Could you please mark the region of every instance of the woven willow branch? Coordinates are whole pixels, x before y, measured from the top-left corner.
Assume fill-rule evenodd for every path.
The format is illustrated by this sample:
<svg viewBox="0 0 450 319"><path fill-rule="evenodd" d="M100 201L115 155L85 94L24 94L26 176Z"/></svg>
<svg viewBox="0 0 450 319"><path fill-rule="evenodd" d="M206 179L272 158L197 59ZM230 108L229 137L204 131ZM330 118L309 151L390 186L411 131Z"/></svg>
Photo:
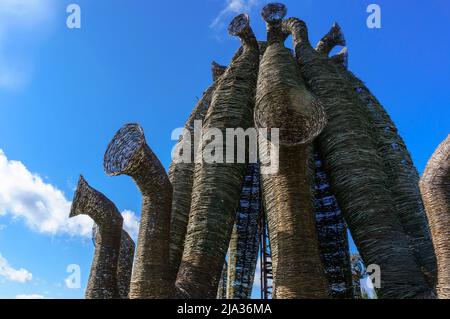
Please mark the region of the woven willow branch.
<svg viewBox="0 0 450 319"><path fill-rule="evenodd" d="M245 164L212 164L203 162L195 165L194 181L192 194L193 194L188 226L183 255L176 283L177 288L185 298L215 298L226 253L230 238L240 194L242 182L245 174ZM247 15L240 15L233 20L229 28L230 34L240 36L243 47L243 51L241 55L233 59L230 66L219 80L205 119L204 129L215 128L222 130L223 136L227 136L224 129L240 127L244 129L251 127L254 104L254 93L256 84L259 61L259 53L258 44L249 24L249 19ZM207 144L205 140L201 149Z"/></svg>
<svg viewBox="0 0 450 319"><path fill-rule="evenodd" d="M385 109L363 82L347 69L348 53L345 47L337 57L330 59L337 64L336 71L349 82L362 104L368 112L369 117L373 124L372 134L377 146L378 154L382 159L388 179L388 184L394 203L395 211L402 226L409 239L409 243L416 260L427 280L430 287L434 287L436 283L436 258L433 247L427 219L419 187L419 175L404 141L400 135L394 123Z"/></svg>
<svg viewBox="0 0 450 319"><path fill-rule="evenodd" d="M142 203L141 218L137 248L130 290L130 298L167 298L173 295L173 282L170 278L168 269L169 265L169 245L170 217L172 197L172 187L166 172L158 159L146 143L144 133L141 127L136 124L127 124L120 129L109 144L104 159L104 169L108 175L113 176L125 174L131 177L137 185L142 195Z"/></svg>
<svg viewBox="0 0 450 319"><path fill-rule="evenodd" d="M236 221L233 229L228 251L227 290L226 288L227 299L250 299L251 297L258 255L260 235L259 223L259 219L261 209L260 182L260 170L258 164L248 164L246 173L236 216Z"/></svg>
<svg viewBox="0 0 450 319"><path fill-rule="evenodd" d="M185 129L189 130L190 134L190 141L185 141L183 136L180 139L177 146L176 153L179 154L183 148L183 143L187 142L191 153L190 155L191 163L177 163L172 161L169 168L169 178L173 186L170 239L170 270L171 276L175 281L178 272L183 252L191 202L195 163L194 162L195 147L194 142L194 122L199 120L203 122L211 102L213 93L217 86L217 81L227 68L212 62L212 74L214 82L205 92L193 110L185 125Z"/></svg>
<svg viewBox="0 0 450 319"><path fill-rule="evenodd" d="M263 10L262 16L267 23L268 45L260 65L256 98L255 123L258 128L279 128L281 144L279 148L279 170L277 174L261 176L264 202L267 215L274 275L274 298L284 299L303 298L325 298L329 296L328 285L320 257L313 205L312 188L313 183L312 150L310 143L322 130L326 122L323 107L319 102L305 87L296 62L291 53L283 44L286 37L281 28L281 22L286 12L285 6L278 4L269 4Z"/></svg>
<svg viewBox="0 0 450 319"><path fill-rule="evenodd" d="M428 217L430 224L432 236L437 258L438 272L438 278L437 289L438 297L442 299L450 299L450 134L439 146L429 161L424 172L420 182L420 186Z"/></svg>
<svg viewBox="0 0 450 319"><path fill-rule="evenodd" d="M69 217L74 217L82 214L91 217L98 226L99 230L95 243L95 251L85 295L86 299L108 299L119 298L119 294L117 282L117 268L119 256L121 235L123 222L123 218L113 203L101 193L91 187L81 175L75 193Z"/></svg>
<svg viewBox="0 0 450 319"><path fill-rule="evenodd" d="M134 254L135 244L133 240L125 230L122 230L121 239L120 249L118 261L117 272L117 282L120 299L129 299L129 291L132 272ZM97 237L99 233L99 228L97 224L94 224L92 233L93 231L92 239L93 237L94 246L97 247Z"/></svg>
<svg viewBox="0 0 450 319"><path fill-rule="evenodd" d="M362 257L367 265L376 264L382 269L380 295L384 298L402 298L427 297L432 294L409 248L409 242L396 215L391 192L388 187L388 180L382 159L378 155L377 144L371 133L374 129L367 111L354 91L352 85L335 70L335 65L312 48L308 38L307 26L304 22L293 17L284 22L284 28L292 34L297 58L303 77L311 89L325 105L328 118L328 125L318 139L319 150L323 156L325 167L330 176L333 189L344 212L345 217Z"/></svg>

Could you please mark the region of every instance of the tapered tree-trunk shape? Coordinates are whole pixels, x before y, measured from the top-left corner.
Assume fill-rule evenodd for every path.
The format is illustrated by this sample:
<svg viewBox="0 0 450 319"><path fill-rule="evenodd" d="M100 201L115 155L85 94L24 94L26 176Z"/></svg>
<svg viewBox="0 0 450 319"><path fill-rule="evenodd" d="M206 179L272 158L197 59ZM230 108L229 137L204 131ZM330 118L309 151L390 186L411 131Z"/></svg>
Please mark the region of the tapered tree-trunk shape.
<svg viewBox="0 0 450 319"><path fill-rule="evenodd" d="M225 257L229 242L241 191L241 187L245 173L246 164L234 163L206 163L203 159L200 163L196 163L194 177L193 194L184 251L177 279L176 285L183 298L215 298ZM254 104L254 92L256 85L259 60L259 53L258 44L249 24L249 19L247 15L240 15L234 19L229 28L231 34L239 36L242 40L243 50L242 54L233 60L231 64L219 81L206 117L204 127L206 131L214 128L220 130L224 137L226 128L241 128L245 130L251 126ZM214 152L223 152L224 146L220 140ZM204 150L208 143L204 141L200 150Z"/></svg>
<svg viewBox="0 0 450 319"><path fill-rule="evenodd" d="M183 252L184 244L191 205L192 191L195 163L195 147L194 143L195 135L195 125L196 121L200 121L200 128L210 105L213 94L217 86L217 81L227 68L222 66L214 62L212 64L212 74L214 83L207 89L195 107L185 125L185 132L186 136L181 137L176 147L175 156L180 156L178 161L176 157L172 162L169 168L169 178L173 186L170 239L170 274L175 281L178 272ZM191 154L183 154L183 150L188 150ZM181 161L184 156L187 160Z"/></svg>
<svg viewBox="0 0 450 319"><path fill-rule="evenodd" d="M242 188L240 201L236 216L236 221L233 230L229 246L228 263L227 299L250 299L251 297L258 255L260 233L258 219L260 215L261 208L260 187L260 172L258 164L249 164L247 170Z"/></svg>
<svg viewBox="0 0 450 319"><path fill-rule="evenodd" d="M420 187L429 221L435 250L437 258L438 271L437 290L438 298L443 299L450 299L450 134L439 146L429 161L420 182Z"/></svg>
<svg viewBox="0 0 450 319"><path fill-rule="evenodd" d="M75 193L70 213L71 218L82 214L91 217L98 226L99 230L96 240L95 251L85 295L86 299L112 299L119 298L118 284L117 279L117 268L120 250L120 245L123 219L113 202L112 202L101 193L91 187L81 175Z"/></svg>
<svg viewBox="0 0 450 319"><path fill-rule="evenodd" d="M296 55L303 77L307 82L308 86L321 100L325 105L328 118L328 124L318 140L319 151L323 156L325 167L330 176L333 189L342 208L356 244L366 264L375 264L381 267L381 298L416 298L428 297L432 294L410 250L408 239L403 230L395 210L391 192L388 188L388 178L385 172L384 164L377 151L377 141L373 140L372 132L375 128L371 123L369 114L354 91L352 85L338 73L331 61L314 50L309 42L306 24L297 18L290 18L284 22L284 28L292 34Z"/></svg>
<svg viewBox="0 0 450 319"><path fill-rule="evenodd" d="M314 156L315 168L315 203L316 225L318 233L320 252L330 289L331 295L333 299L346 299L353 298L352 275L351 271L350 254L348 241L347 228L342 212L336 199L331 189L329 178L324 169L322 160L319 153L315 152Z"/></svg>
<svg viewBox="0 0 450 319"><path fill-rule="evenodd" d="M434 287L436 282L436 257L434 251L428 222L419 188L420 177L405 143L398 131L394 123L385 109L363 82L347 69L348 65L348 50L344 47L339 54L330 58L335 64L338 73L348 81L358 96L359 100L369 113L369 117L374 127L372 133L379 154L384 164L386 174L388 178L388 187L391 192L395 210L404 231L408 237L410 246L418 264L426 278L430 287Z"/></svg>
<svg viewBox="0 0 450 319"><path fill-rule="evenodd" d="M280 129L279 160L279 172L270 175L262 174L261 178L264 202L267 214L274 275L274 298L284 299L303 298L329 298L328 285L320 258L318 238L315 223L312 192L313 183L312 150L311 142L322 130L326 122L322 105L305 87L295 60L290 51L283 45L286 37L281 28L281 23L287 9L282 4L269 4L263 10L262 15L267 24L268 46L261 62L258 80L255 115L255 123L258 128Z"/></svg>
<svg viewBox="0 0 450 319"><path fill-rule="evenodd" d="M172 187L166 172L158 159L146 143L144 133L141 127L136 124L127 124L120 129L110 143L105 154L104 163L105 172L109 175L113 176L125 174L131 177L138 187L142 195L142 203L141 218L136 255L130 288L130 298L167 298L173 295L173 282L170 278L169 271L169 243L170 219L172 196Z"/></svg>
<svg viewBox="0 0 450 319"><path fill-rule="evenodd" d="M129 299L129 291L132 272L134 254L135 244L129 234L124 230L122 230L120 248L117 269L117 281L119 296L122 299ZM97 247L97 241L99 232L99 228L97 224L94 224L93 229L93 238L94 246Z"/></svg>

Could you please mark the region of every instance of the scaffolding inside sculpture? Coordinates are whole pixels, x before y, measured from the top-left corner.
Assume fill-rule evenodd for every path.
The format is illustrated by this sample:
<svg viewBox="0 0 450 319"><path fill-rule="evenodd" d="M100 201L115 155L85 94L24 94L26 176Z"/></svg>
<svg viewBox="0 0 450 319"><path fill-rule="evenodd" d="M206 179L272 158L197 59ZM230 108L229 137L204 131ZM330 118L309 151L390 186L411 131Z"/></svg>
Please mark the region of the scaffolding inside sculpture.
<svg viewBox="0 0 450 319"><path fill-rule="evenodd" d="M136 124L128 124L120 129L109 144L104 161L105 173L113 176L123 174L130 176L141 191L143 200L138 244L131 277L129 298L251 298L259 254L261 298L359 298L358 265L375 264L382 268L381 287L376 294L381 298L435 298L436 260L427 218L418 185L419 177L405 144L387 112L361 80L348 70L348 48L329 58L334 47L347 45L340 26L335 23L314 49L309 41L306 23L298 18L285 19L288 10L283 4L271 3L264 7L262 15L267 27L267 42L257 41L250 26L249 16L243 13L232 20L228 33L240 38L241 44L228 67L212 64L213 83L205 92L185 124L187 134L180 137L175 153L189 155L191 162L172 161L168 175L147 143L142 128ZM122 298L126 289L117 289L120 265L122 221L113 203L80 179L70 215L87 214L97 222L96 250L86 298ZM217 129L224 133L227 128L252 128L279 129L279 171L265 174L261 165L270 154L259 151L259 163L250 163L247 149L245 163L226 164L196 161L197 151L205 148L210 140L203 139L197 150L190 142L195 136L194 125L200 119L204 130ZM437 230L449 220L448 178L448 141L437 153L421 184L433 232L440 270L447 271L450 259L445 250L450 240ZM438 289L439 297L448 297L449 277L440 273ZM349 229L362 258L351 260L348 239ZM284 41L292 35L294 52L285 47ZM439 205L432 204L435 198L439 198ZM263 138L259 143L272 142ZM129 262L131 247L126 254Z"/></svg>

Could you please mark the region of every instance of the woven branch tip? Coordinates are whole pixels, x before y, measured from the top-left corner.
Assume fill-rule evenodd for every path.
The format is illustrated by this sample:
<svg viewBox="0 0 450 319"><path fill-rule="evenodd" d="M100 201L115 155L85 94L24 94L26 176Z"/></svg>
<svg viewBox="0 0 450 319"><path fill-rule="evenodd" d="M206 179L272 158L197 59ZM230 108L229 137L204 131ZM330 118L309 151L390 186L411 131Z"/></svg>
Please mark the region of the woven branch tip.
<svg viewBox="0 0 450 319"><path fill-rule="evenodd" d="M365 107L351 85L336 69L336 65L312 48L309 41L307 27L302 20L291 18L283 22L283 28L292 32L297 61L303 77L314 94L320 98L326 109L328 123L316 142L323 159L325 170L329 175L333 190L344 213L345 219L349 226L356 244L366 264L378 264L382 270L380 296L384 298L412 298L430 295L431 291L412 253L409 240L397 216L391 190L387 187L389 181L383 161L378 152L378 145L372 134L375 128Z"/></svg>
<svg viewBox="0 0 450 319"><path fill-rule="evenodd" d="M286 15L287 13L287 9L285 5L280 3L269 3L262 9L262 13L261 14L264 20L265 21L270 24L273 23L278 23L282 21Z"/></svg>
<svg viewBox="0 0 450 319"><path fill-rule="evenodd" d="M406 235L415 258L430 287L436 287L436 259L432 243L428 222L419 188L419 175L404 141L400 135L394 123L385 109L378 100L370 91L365 84L343 65L330 63L335 66L335 71L347 81L352 86L352 90L356 93L358 101L363 105L367 118L373 125L372 136L385 168L387 179L387 185L391 193L394 204L395 212Z"/></svg>
<svg viewBox="0 0 450 319"><path fill-rule="evenodd" d="M214 61L213 61L211 65L212 77L214 82L218 80L220 76L222 76L226 70L227 67L219 64Z"/></svg>
<svg viewBox="0 0 450 319"><path fill-rule="evenodd" d="M437 290L438 298L443 299L450 299L450 134L438 147L430 159L421 180L420 185L421 191L430 225L433 241L436 253L438 268L438 277Z"/></svg>
<svg viewBox="0 0 450 319"><path fill-rule="evenodd" d="M349 57L348 54L348 50L345 46L339 53L335 55L330 58L333 62L344 67L346 70L348 67L348 61Z"/></svg>
<svg viewBox="0 0 450 319"><path fill-rule="evenodd" d="M340 27L337 22L335 22L330 30L318 43L316 47L316 51L325 56L328 56L334 47L339 46L344 46L346 45L346 41L343 33Z"/></svg>
<svg viewBox="0 0 450 319"><path fill-rule="evenodd" d="M70 217L73 217L84 214L89 216L97 223L99 230L95 240L95 250L85 295L86 299L108 299L119 298L119 294L117 282L117 270L120 248L120 241L123 222L123 218L113 203L102 194L90 186L81 175L75 194L71 210Z"/></svg>
<svg viewBox="0 0 450 319"><path fill-rule="evenodd" d="M172 186L162 164L146 143L144 133L141 127L136 124L126 124L118 131L108 146L104 159L104 169L110 175L126 174L132 178L140 190L142 197L142 203L141 218L135 263L132 276L130 291L130 298L140 298L144 299L167 298L173 294L173 281L170 277L169 266L169 254L170 220L172 200Z"/></svg>

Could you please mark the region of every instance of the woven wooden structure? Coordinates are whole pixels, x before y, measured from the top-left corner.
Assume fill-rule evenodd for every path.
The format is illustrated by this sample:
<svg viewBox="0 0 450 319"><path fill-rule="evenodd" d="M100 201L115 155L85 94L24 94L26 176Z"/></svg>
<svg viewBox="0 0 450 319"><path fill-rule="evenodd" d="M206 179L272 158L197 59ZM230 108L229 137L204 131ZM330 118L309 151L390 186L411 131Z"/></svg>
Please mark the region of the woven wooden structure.
<svg viewBox="0 0 450 319"><path fill-rule="evenodd" d="M192 201L183 255L176 283L177 288L184 298L215 298L226 253L229 243L240 196L241 187L245 174L246 164L207 163L203 161L195 165ZM226 128L235 127L246 129L252 126L254 99L259 61L259 52L258 43L249 24L249 19L247 15L239 15L231 22L229 29L231 35L240 36L243 48L242 54L234 58L230 65L219 80L205 119L204 130L215 128L221 130L224 137ZM202 150L207 145L207 141L203 141ZM216 152L222 152L222 148L216 148Z"/></svg>
<svg viewBox="0 0 450 319"><path fill-rule="evenodd" d="M185 238L191 205L192 191L195 163L194 127L195 121L201 121L203 122L212 99L212 97L217 85L217 81L227 68L213 62L211 69L214 83L205 91L202 97L194 108L190 116L185 125L185 129L190 133L189 138L181 137L176 147L176 154L182 154L183 149L189 148L190 152L190 162L180 162L172 161L169 168L169 178L173 186L170 239L170 271L174 281L177 275L183 252Z"/></svg>
<svg viewBox="0 0 450 319"><path fill-rule="evenodd" d="M326 122L323 108L315 97L307 91L296 63L291 53L283 44L286 37L281 28L281 21L287 11L283 4L269 4L263 10L262 15L267 24L268 46L261 61L256 98L255 123L258 128L280 128L279 173L261 176L264 202L267 214L274 275L274 298L286 299L299 298L325 298L329 295L327 282L320 257L314 214L312 192L313 178L312 147L310 143L321 131Z"/></svg>
<svg viewBox="0 0 450 319"><path fill-rule="evenodd" d="M331 189L329 178L324 168L318 152L315 152L314 156L315 170L315 204L316 224L318 235L320 252L331 293L332 299L346 299L353 298L352 276L351 271L350 254L348 241L347 228L342 212L336 199Z"/></svg>
<svg viewBox="0 0 450 319"><path fill-rule="evenodd" d="M432 156L427 165L420 182L420 187L425 205L428 218L429 219L433 242L437 258L438 272L437 293L439 298L444 299L450 299L450 134L439 146Z"/></svg>
<svg viewBox="0 0 450 319"><path fill-rule="evenodd" d="M135 244L129 234L124 230L122 230L120 248L117 269L117 283L119 295L120 299L128 299L132 272ZM97 237L99 233L99 228L97 224L93 224L92 235L93 242L95 248L97 245Z"/></svg>
<svg viewBox="0 0 450 319"><path fill-rule="evenodd" d="M227 299L227 285L228 279L227 275L228 267L228 263L225 261L224 263L222 272L218 288L217 295L216 299Z"/></svg>
<svg viewBox="0 0 450 319"><path fill-rule="evenodd" d="M134 180L142 195L142 203L141 218L138 241L130 289L130 298L167 298L173 294L173 283L168 272L169 262L169 244L170 218L172 198L172 187L168 177L161 163L146 143L144 132L138 124L126 124L118 131L108 146L104 159L104 168L106 173L111 176L122 175L128 175Z"/></svg>
<svg viewBox="0 0 450 319"><path fill-rule="evenodd" d="M346 41L341 29L337 22L333 24L333 25L329 32L319 41L316 47L316 51L324 56L328 57L330 53L335 46L344 46L346 45Z"/></svg>
<svg viewBox="0 0 450 319"><path fill-rule="evenodd" d="M227 279L228 277L227 288L227 299L250 299L251 297L258 254L260 234L259 233L259 223L258 221L261 211L259 164L249 164L247 170L242 188L240 201L236 216L236 221L233 230L229 246Z"/></svg>
<svg viewBox="0 0 450 319"><path fill-rule="evenodd" d="M306 24L297 18L290 18L284 22L284 28L292 34L297 59L304 78L311 89L325 105L328 118L328 124L318 140L318 146L323 158L326 171L329 173L333 189L340 204L357 246L366 264L378 264L382 270L380 294L385 298L398 298L429 297L431 292L410 250L408 238L404 233L395 211L391 192L388 187L388 178L385 172L384 164L378 153L377 144L371 133L374 129L367 111L354 91L352 85L335 70L335 64L313 49L309 41Z"/></svg>
<svg viewBox="0 0 450 319"><path fill-rule="evenodd" d="M99 230L95 243L95 251L85 295L86 299L112 299L119 298L119 294L117 282L117 268L120 250L123 219L113 202L101 193L91 187L82 176L80 176L76 192L75 193L70 213L70 218L80 215L86 215L93 219L98 226Z"/></svg>
<svg viewBox="0 0 450 319"><path fill-rule="evenodd" d="M391 192L396 214L409 240L410 246L417 262L431 287L435 287L436 279L436 258L433 247L428 222L419 188L419 175L404 141L400 135L394 123L385 109L363 82L347 69L348 65L348 50L344 48L339 54L331 59L336 65L337 72L349 82L362 104L368 112L368 117L373 125L372 133L379 155L382 159L387 177L388 187Z"/></svg>

